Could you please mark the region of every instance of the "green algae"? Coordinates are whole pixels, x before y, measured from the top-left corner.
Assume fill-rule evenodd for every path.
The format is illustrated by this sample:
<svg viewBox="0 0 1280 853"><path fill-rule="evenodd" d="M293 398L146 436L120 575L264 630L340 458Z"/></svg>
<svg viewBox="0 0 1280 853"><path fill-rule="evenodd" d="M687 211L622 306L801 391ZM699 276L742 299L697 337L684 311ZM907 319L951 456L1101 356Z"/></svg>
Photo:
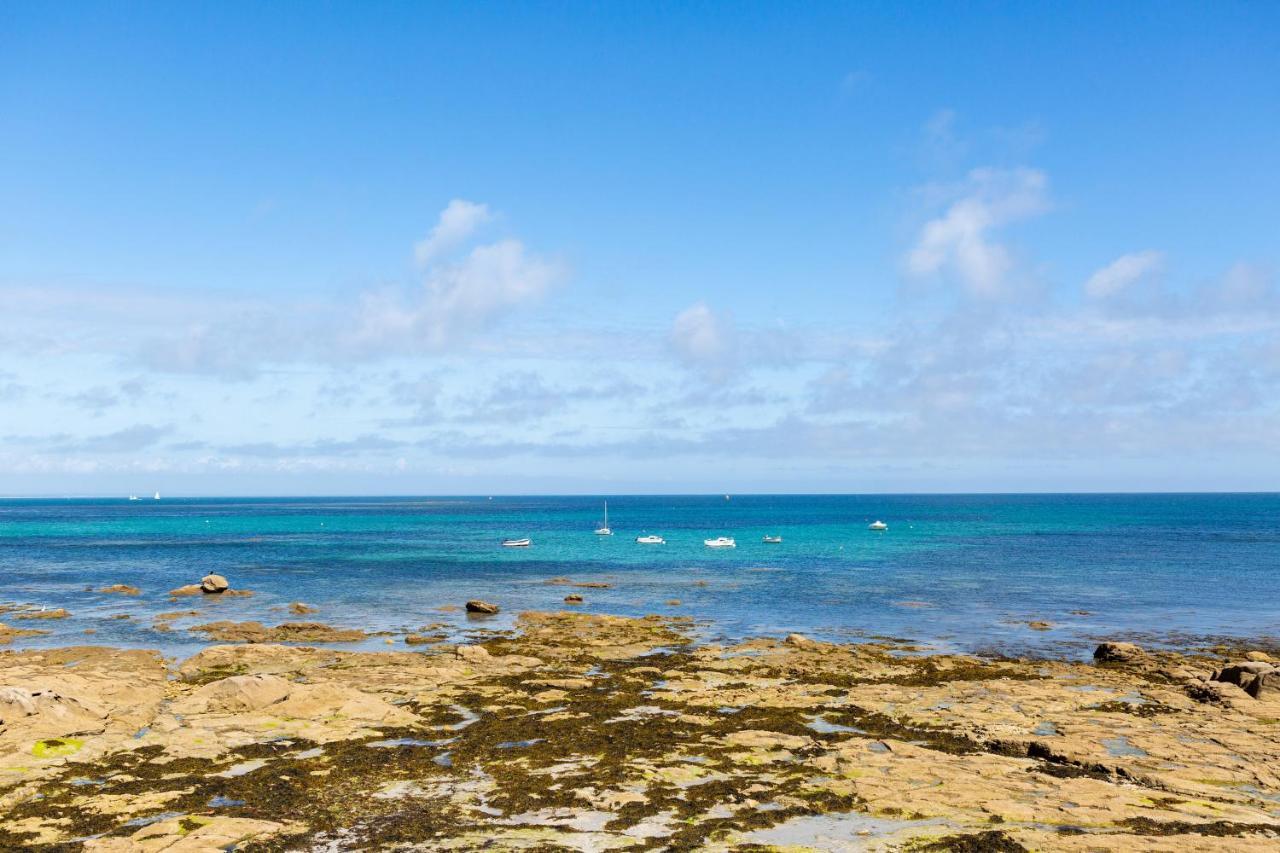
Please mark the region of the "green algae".
<svg viewBox="0 0 1280 853"><path fill-rule="evenodd" d="M37 741L32 748L32 753L36 758L46 759L70 756L80 751L84 744L83 739L69 738L53 738Z"/></svg>

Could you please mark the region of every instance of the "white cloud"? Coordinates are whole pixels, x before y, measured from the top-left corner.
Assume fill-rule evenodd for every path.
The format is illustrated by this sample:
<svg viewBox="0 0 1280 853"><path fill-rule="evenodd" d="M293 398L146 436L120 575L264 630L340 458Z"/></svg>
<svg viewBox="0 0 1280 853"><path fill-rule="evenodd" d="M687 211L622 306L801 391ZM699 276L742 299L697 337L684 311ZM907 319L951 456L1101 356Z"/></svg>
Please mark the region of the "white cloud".
<svg viewBox="0 0 1280 853"><path fill-rule="evenodd" d="M454 198L441 213L436 224L428 236L415 245L415 259L420 267L426 267L470 239L478 228L493 219L488 205Z"/></svg>
<svg viewBox="0 0 1280 853"><path fill-rule="evenodd" d="M919 277L947 273L955 275L972 295L988 298L1006 293L1007 280L1014 266L1014 259L1008 247L994 239L993 232L1009 224L1037 215L1047 209L1047 179L1043 172L1028 168L1004 169L982 168L970 172L964 184L948 193L954 197L943 213L925 223L906 259L907 273Z"/></svg>
<svg viewBox="0 0 1280 853"><path fill-rule="evenodd" d="M529 252L519 240L505 239L494 243L476 246L460 261L430 268L424 282L424 293L420 300L407 302L391 291L370 292L363 296L358 329L351 338L358 349L395 349L409 351L439 351L457 343L469 335L488 328L503 315L539 300L564 276L563 266L557 262Z"/></svg>
<svg viewBox="0 0 1280 853"><path fill-rule="evenodd" d="M1095 299L1104 299L1121 293L1134 283L1160 269L1163 265L1164 255L1160 251L1148 250L1124 255L1092 274L1085 284L1085 291L1088 296Z"/></svg>
<svg viewBox="0 0 1280 853"><path fill-rule="evenodd" d="M699 301L680 312L675 318L668 338L671 347L679 360L687 366L705 371L713 378L723 379L729 371L736 352L736 336L730 319L715 313L705 302Z"/></svg>

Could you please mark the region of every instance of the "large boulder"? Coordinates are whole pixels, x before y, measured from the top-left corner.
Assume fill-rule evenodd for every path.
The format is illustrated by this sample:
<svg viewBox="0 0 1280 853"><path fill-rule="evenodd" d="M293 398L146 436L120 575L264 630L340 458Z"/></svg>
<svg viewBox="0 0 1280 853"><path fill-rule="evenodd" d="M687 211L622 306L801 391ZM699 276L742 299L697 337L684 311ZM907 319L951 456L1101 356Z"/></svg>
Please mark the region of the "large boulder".
<svg viewBox="0 0 1280 853"><path fill-rule="evenodd" d="M1093 656L1095 661L1102 663L1121 663L1130 664L1147 660L1147 653L1138 645L1126 642L1104 642L1095 649Z"/></svg>
<svg viewBox="0 0 1280 853"><path fill-rule="evenodd" d="M1210 680L1238 686L1255 699L1268 698L1280 693L1280 668L1271 663L1259 661L1247 661L1239 663L1233 663L1213 672Z"/></svg>
<svg viewBox="0 0 1280 853"><path fill-rule="evenodd" d="M495 604L481 600L471 600L466 602L465 608L468 613L483 614L497 614L500 610L499 606Z"/></svg>
<svg viewBox="0 0 1280 853"><path fill-rule="evenodd" d="M218 594L228 591L229 584L226 578L217 574L209 574L202 578L200 586L202 592L206 594Z"/></svg>

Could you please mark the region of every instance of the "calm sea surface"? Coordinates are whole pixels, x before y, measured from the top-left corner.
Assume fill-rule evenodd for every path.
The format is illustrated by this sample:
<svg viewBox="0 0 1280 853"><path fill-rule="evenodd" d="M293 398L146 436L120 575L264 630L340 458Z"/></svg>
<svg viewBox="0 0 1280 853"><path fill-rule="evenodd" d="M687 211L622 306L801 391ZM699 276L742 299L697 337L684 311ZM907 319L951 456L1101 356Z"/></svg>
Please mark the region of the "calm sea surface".
<svg viewBox="0 0 1280 853"><path fill-rule="evenodd" d="M320 609L313 619L336 625L402 632L443 621L454 634L506 627L519 609L558 609L567 590L544 582L553 577L610 582L610 589L585 589L582 610L626 614L666 613L693 616L708 638L800 632L838 640L884 634L930 641L944 648L1085 654L1096 637L1133 632L1177 640L1179 635L1280 636L1280 495L1175 495L897 496L612 496L608 501L614 537L594 536L602 501L594 497L61 500L0 500L0 601L68 608L73 619L7 623L53 631L17 646L89 643L158 647L174 654L189 653L204 642L183 629L213 619L287 621L284 605L301 600ZM254 590L253 598L168 600L165 592L211 572L224 573L235 587ZM503 605L503 615L484 621L437 609L480 597ZM198 609L167 633L150 628L157 612ZM85 591L118 582L144 590L134 598ZM736 549L708 550L705 537L735 536ZM503 549L498 541L515 535L534 539L529 549ZM642 532L666 536L667 545L638 545ZM866 525L880 518L891 526L887 533L870 532ZM1047 632L1026 626L1033 619L1053 623ZM783 544L762 544L765 534L782 535Z"/></svg>

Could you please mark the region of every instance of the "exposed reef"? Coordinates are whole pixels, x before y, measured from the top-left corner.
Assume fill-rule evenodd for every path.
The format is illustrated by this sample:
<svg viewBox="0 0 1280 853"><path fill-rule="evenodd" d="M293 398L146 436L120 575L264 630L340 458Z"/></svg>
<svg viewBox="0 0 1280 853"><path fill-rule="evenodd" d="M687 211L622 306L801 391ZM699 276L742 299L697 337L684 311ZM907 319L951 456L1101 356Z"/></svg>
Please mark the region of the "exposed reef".
<svg viewBox="0 0 1280 853"><path fill-rule="evenodd" d="M738 850L1275 850L1280 843L1280 700L1270 688L1247 692L1263 667L1229 668L1237 660L1124 648L1104 650L1096 663L1015 660L924 653L907 643L826 644L800 635L724 646L692 643L687 618L632 619L576 613L524 613L513 632L496 632L483 644L451 645L434 640L411 651L361 652L273 644L275 629L230 622L204 633L251 642L211 646L179 664L154 653L91 647L0 652L0 849L133 850Z"/></svg>

